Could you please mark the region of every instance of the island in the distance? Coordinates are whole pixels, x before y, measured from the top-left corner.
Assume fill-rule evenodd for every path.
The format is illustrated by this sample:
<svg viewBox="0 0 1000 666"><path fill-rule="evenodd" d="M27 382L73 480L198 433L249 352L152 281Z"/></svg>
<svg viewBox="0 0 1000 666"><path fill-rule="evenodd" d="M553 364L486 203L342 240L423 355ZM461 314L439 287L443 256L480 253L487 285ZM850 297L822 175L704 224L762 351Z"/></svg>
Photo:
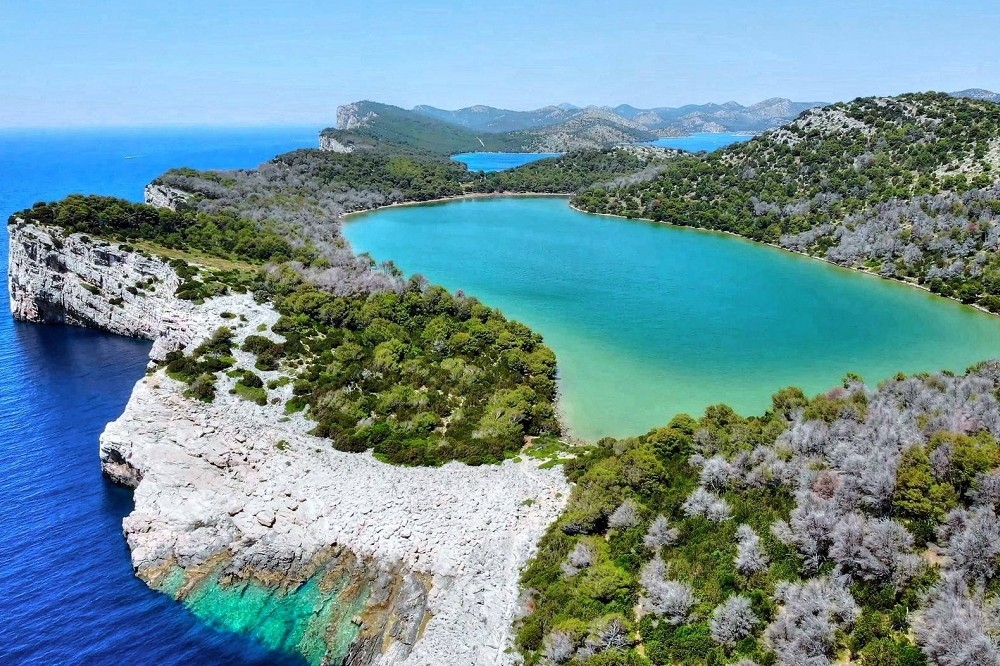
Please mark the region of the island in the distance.
<svg viewBox="0 0 1000 666"><path fill-rule="evenodd" d="M451 128L434 136L376 132L378 117L323 137L325 151L297 150L246 172L169 171L146 188L146 204L79 195L19 212L9 219L11 311L21 320L82 325L154 340L150 373L136 385L125 411L101 436L101 464L108 477L134 488L135 507L123 525L137 575L209 621L255 635L314 664L583 664L594 666L669 664L995 664L1000 656L993 617L1000 569L1000 364L987 360L962 375L898 376L872 388L851 374L829 392L811 398L794 388L777 390L767 414L744 418L721 404L630 439L568 442L556 414L556 357L538 335L480 302L354 254L339 231L344 214L395 204L486 194L561 193L588 211L722 230L923 287L987 310L1000 310L1000 107L984 98L928 93L861 100L803 111L795 120L745 143L704 155L626 144L581 150L500 173L473 173L448 158L463 134Z"/></svg>

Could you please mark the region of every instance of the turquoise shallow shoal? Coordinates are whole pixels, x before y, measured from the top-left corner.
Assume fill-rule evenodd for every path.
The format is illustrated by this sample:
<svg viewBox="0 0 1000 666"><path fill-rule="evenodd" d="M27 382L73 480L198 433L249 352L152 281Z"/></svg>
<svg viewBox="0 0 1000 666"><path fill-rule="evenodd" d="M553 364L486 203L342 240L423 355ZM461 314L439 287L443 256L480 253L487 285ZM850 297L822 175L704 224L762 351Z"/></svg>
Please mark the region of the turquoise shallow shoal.
<svg viewBox="0 0 1000 666"><path fill-rule="evenodd" d="M419 273L451 289L462 289L539 331L557 354L560 370L561 408L574 435L589 439L636 434L665 423L678 412L699 414L710 404L725 402L743 414L763 413L776 389L796 384L812 395L836 385L849 370L874 383L901 371L962 370L979 360L1000 355L1000 319L922 291L726 235L579 213L560 198L493 198L382 210L352 219L345 232L356 251L395 261L406 273Z"/></svg>

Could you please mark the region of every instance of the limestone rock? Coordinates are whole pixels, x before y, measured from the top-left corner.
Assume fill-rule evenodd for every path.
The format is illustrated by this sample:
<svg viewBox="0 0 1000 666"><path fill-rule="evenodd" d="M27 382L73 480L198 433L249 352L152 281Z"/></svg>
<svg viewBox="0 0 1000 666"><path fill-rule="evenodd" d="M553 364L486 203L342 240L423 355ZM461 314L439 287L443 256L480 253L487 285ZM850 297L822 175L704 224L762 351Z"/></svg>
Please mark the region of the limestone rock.
<svg viewBox="0 0 1000 666"><path fill-rule="evenodd" d="M351 647L348 664L514 664L510 627L518 606L519 574L547 527L563 508L570 492L560 469L541 470L533 461L474 467L452 462L439 468L406 468L384 464L370 455L333 451L329 441L308 435L313 425L300 415L285 419L282 404L256 405L220 389L214 404L196 402L183 397L183 386L159 371L138 381L122 415L107 426L100 439L100 464L110 479L134 488L134 509L122 524L136 574L154 586L175 566L192 578L218 568L231 580L250 578L278 587L296 587L322 567L340 570L371 590L358 639ZM179 278L166 261L97 239L16 222L10 225L10 304L15 317L28 321L75 324L154 341L151 357L160 359L170 350L196 346L222 325L233 327L237 344L249 334L270 328L280 316L269 304L257 304L249 293L213 298L199 306L173 297Z"/></svg>

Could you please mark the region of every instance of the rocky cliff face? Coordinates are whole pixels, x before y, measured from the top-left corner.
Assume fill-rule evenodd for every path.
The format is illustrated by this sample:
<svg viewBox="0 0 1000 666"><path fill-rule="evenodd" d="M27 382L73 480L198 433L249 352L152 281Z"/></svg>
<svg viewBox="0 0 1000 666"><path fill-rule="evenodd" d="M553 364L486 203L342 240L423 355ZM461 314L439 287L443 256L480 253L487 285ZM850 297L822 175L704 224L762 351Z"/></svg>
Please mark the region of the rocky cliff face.
<svg viewBox="0 0 1000 666"><path fill-rule="evenodd" d="M173 294L180 281L174 270L162 259L137 252L128 247L77 234L64 236L59 229L37 227L16 222L9 225L9 292L11 312L16 319L41 323L77 325L154 341L151 358L160 359L171 350L181 348L211 329L211 316L202 312L191 303L174 298Z"/></svg>
<svg viewBox="0 0 1000 666"><path fill-rule="evenodd" d="M361 664L507 664L510 623L516 611L519 572L549 522L557 516L567 492L561 473L526 463L474 468L454 463L438 469L390 467L367 455L336 452L326 441L306 435L307 422L293 419L282 422L275 406L262 407L221 392L214 405L184 399L177 383L158 373L138 383L123 415L109 425L101 439L102 465L115 477L130 483L137 479L134 510L123 525L138 575L155 587L191 600L196 613L203 597L244 594L247 586L281 591L308 618L325 604L356 608L356 612L304 633L325 632L328 646L353 623L357 637L339 652L325 653L319 662ZM333 599L294 596L318 576Z"/></svg>
<svg viewBox="0 0 1000 666"><path fill-rule="evenodd" d="M359 128L364 126L379 116L372 110L362 111L365 106L365 102L357 102L350 104L343 105L337 108L337 128L345 131Z"/></svg>
<svg viewBox="0 0 1000 666"><path fill-rule="evenodd" d="M313 664L508 664L517 661L510 645L510 624L518 608L518 575L546 528L562 509L569 490L560 470L542 470L530 462L473 468L455 463L439 468L403 468L383 464L369 455L336 452L327 441L307 434L312 424L301 416L285 416L282 403L259 406L228 392L236 380L222 375L214 404L195 402L183 396L183 386L160 371L144 378L136 386L123 414L106 428L99 443L102 466L109 478L135 488L135 508L122 524L137 575L153 587L182 601L199 616L229 629L253 633L274 648L297 651ZM23 224L10 225L10 302L15 317L30 321L74 324L154 340L153 357L197 345L223 324L233 328L237 342L274 324L279 313L246 294L218 297L198 305L172 297L179 280L167 262L120 245ZM252 359L236 351L237 367L252 367Z"/></svg>
<svg viewBox="0 0 1000 666"><path fill-rule="evenodd" d="M319 149L323 151L342 153L349 153L353 152L353 147L345 144L339 141L333 136L326 134L321 134L319 140Z"/></svg>
<svg viewBox="0 0 1000 666"><path fill-rule="evenodd" d="M148 185L144 189L144 199L147 204L158 207L176 210L178 206L187 202L190 198L190 194L163 184L154 182Z"/></svg>

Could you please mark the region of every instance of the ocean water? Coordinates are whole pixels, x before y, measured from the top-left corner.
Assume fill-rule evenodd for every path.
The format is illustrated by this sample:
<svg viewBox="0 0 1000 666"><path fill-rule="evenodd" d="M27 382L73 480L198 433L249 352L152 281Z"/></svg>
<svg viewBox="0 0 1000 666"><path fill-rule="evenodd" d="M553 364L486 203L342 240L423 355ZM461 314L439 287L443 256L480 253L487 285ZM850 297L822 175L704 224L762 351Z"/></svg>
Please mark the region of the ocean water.
<svg viewBox="0 0 1000 666"><path fill-rule="evenodd" d="M131 509L131 492L107 482L100 473L97 439L105 424L121 413L132 387L144 371L149 343L68 327L53 327L13 322L9 315L0 315L0 628L0 664L186 665L191 664L302 664L302 660L267 650L263 644L239 634L214 630L178 603L134 578L120 522ZM251 167L284 151L315 145L317 127L231 130L189 129L166 130L0 131L0 214L2 218L39 200L53 200L75 192L105 194L141 201L143 185L170 167L221 168ZM7 294L7 233L0 233L0 293Z"/></svg>
<svg viewBox="0 0 1000 666"><path fill-rule="evenodd" d="M685 150L689 152L698 152L702 151L711 152L729 145L750 140L754 137L750 135L727 133L696 133L686 136L660 138L649 145Z"/></svg>
<svg viewBox="0 0 1000 666"><path fill-rule="evenodd" d="M542 159L553 157L558 157L562 153L514 153L492 152L473 152L453 155L451 159L465 163L469 170L475 172L481 171L492 172L505 170L517 167Z"/></svg>
<svg viewBox="0 0 1000 666"><path fill-rule="evenodd" d="M451 289L462 289L540 332L559 358L561 406L573 433L584 438L633 435L666 423L679 411L700 415L706 406L724 401L743 414L763 413L775 391L794 384L813 394L830 389L852 370L873 384L898 372L962 370L978 360L1000 356L1000 319L919 290L723 234L574 212L562 198L493 198L389 209L356 217L344 230L356 251L368 251L378 260L393 260L407 273L417 272Z"/></svg>
<svg viewBox="0 0 1000 666"><path fill-rule="evenodd" d="M462 162L472 171L495 172L515 168L542 159L558 156L562 153L514 153L492 152L474 152L453 155L452 159ZM729 145L750 140L753 136L728 133L697 133L685 136L662 138L650 143L649 145L680 149L691 152L705 151L710 152Z"/></svg>

